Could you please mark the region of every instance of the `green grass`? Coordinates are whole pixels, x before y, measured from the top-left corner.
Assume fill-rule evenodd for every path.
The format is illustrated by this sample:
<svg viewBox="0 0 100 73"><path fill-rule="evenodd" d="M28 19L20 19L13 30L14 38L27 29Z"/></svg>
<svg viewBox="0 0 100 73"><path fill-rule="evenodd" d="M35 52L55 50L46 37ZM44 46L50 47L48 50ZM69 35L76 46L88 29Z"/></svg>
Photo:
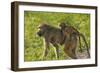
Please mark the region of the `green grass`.
<svg viewBox="0 0 100 73"><path fill-rule="evenodd" d="M47 12L39 12L29 11L25 11L24 14L24 25L25 25L24 29L25 27L24 32L24 44L25 42L24 47L24 61L40 61L42 60L43 48L44 48L43 43L43 38L38 36L37 36L38 26L42 23L47 23L52 26L59 27L58 24L58 23L63 22L67 23L72 26L76 28L82 33L84 34L86 39L89 45L90 43L90 15L88 14L71 13L63 13ZM53 47L54 46L50 45L50 51L47 57L46 56L46 60L56 60L56 59ZM63 51L63 46L60 46L60 60L64 60L65 59L65 55Z"/></svg>

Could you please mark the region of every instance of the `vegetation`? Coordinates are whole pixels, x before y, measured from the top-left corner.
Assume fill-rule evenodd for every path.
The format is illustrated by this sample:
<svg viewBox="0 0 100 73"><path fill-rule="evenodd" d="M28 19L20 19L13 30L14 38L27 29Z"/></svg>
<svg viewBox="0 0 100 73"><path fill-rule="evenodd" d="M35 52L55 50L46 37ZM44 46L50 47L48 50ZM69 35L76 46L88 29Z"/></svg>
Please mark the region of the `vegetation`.
<svg viewBox="0 0 100 73"><path fill-rule="evenodd" d="M60 27L58 25L58 23L63 22L67 23L67 24L72 26L74 27L82 33L84 34L86 39L88 43L89 46L90 42L90 15L88 14L72 13L67 13L51 12L39 12L29 11L25 11L24 14L24 26L25 24L24 29L24 44L25 42L24 47L24 61L39 61L43 59L41 59L42 57L44 45L43 47L43 38L38 36L37 34L38 28L38 26L42 23L47 23L52 26L56 27ZM54 46L50 45L50 51L47 57L47 60L56 60L53 47ZM61 60L65 59L65 55L63 51L63 46L60 46L60 60Z"/></svg>

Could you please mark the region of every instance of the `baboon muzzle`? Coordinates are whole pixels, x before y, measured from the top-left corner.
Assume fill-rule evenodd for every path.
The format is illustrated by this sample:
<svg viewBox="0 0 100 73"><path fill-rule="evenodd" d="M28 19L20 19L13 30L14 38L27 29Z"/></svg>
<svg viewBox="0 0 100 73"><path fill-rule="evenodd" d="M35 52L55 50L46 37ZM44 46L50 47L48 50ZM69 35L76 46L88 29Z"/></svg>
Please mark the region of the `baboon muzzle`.
<svg viewBox="0 0 100 73"><path fill-rule="evenodd" d="M42 34L40 31L38 32L37 33L38 36L42 36Z"/></svg>

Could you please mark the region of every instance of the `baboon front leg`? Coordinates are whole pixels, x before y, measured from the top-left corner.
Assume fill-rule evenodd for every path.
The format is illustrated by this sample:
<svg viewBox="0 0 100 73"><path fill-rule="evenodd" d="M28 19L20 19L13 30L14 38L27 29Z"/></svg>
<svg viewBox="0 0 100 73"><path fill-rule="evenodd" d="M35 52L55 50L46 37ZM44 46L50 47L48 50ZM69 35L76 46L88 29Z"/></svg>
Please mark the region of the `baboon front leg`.
<svg viewBox="0 0 100 73"><path fill-rule="evenodd" d="M54 48L55 46L55 51L56 59L59 59L59 46L57 44L53 44Z"/></svg>
<svg viewBox="0 0 100 73"><path fill-rule="evenodd" d="M44 42L44 46L43 55L43 61L45 59L48 54L49 48L49 43L46 39Z"/></svg>

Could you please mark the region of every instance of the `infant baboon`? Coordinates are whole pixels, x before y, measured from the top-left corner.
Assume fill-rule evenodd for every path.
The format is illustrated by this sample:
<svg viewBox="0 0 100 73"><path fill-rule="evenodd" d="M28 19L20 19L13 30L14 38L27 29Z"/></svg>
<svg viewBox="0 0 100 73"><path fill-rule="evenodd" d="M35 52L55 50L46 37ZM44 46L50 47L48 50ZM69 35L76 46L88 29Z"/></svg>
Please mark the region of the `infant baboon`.
<svg viewBox="0 0 100 73"><path fill-rule="evenodd" d="M71 58L76 59L77 59L76 53L75 53L77 45L77 38L79 38L80 48L81 48L81 42L80 37L82 37L82 39L83 39L87 49L88 57L90 57L90 55L88 45L85 38L83 34L78 31L78 30L71 26L69 26L64 23L60 23L60 25L58 26L60 26L64 37L66 38L65 41L64 46L65 44L64 51L64 52L70 56ZM81 50L81 51L82 51L83 50Z"/></svg>
<svg viewBox="0 0 100 73"><path fill-rule="evenodd" d="M38 35L44 37L45 42L45 46L43 56L43 60L45 56L46 57L48 53L49 49L49 44L51 43L56 49L56 58L59 59L59 48L58 44L62 45L64 43L64 39L61 29L55 27L45 24L41 24L39 27L39 31L37 33Z"/></svg>

